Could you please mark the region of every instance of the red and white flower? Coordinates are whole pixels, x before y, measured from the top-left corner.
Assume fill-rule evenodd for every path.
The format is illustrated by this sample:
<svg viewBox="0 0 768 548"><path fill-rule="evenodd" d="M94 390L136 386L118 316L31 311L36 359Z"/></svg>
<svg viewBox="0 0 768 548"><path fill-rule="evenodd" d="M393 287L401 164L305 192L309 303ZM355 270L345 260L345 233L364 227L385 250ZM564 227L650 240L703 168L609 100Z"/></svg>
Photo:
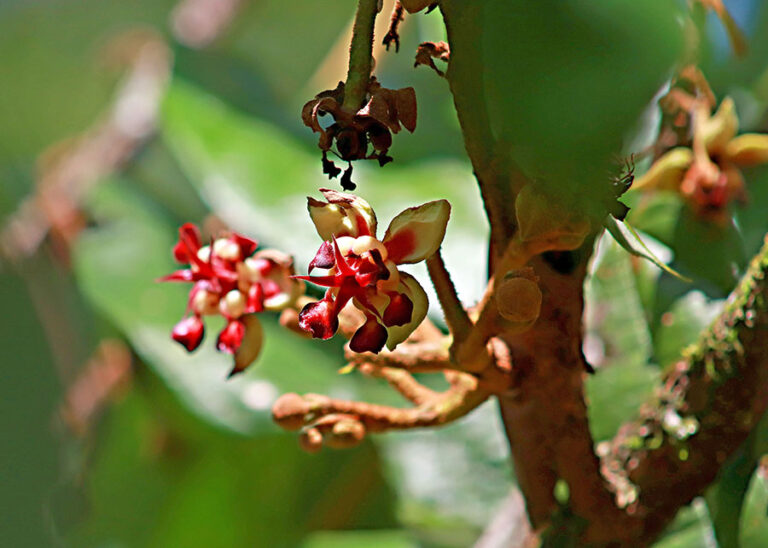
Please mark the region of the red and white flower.
<svg viewBox="0 0 768 548"><path fill-rule="evenodd" d="M206 245L202 244L200 232L194 224L186 223L179 230L179 239L172 250L176 261L189 266L162 278L161 281L177 281L194 283L189 295L187 314L173 329L171 337L191 352L199 346L204 336L203 315L222 315L228 322L217 337L217 350L235 355L235 364L233 374L246 368L259 355L262 339L262 328L255 314L267 310L280 310L295 303L303 289L303 283L295 279L292 257L275 250L256 251L258 243L254 240L233 232Z"/></svg>
<svg viewBox="0 0 768 548"><path fill-rule="evenodd" d="M350 302L365 315L365 321L357 330L350 341L350 348L356 352L379 352L385 344L390 350L407 338L426 316L428 305L426 294L414 277L397 269L397 265L420 262L435 253L443 240L451 207L446 200L437 200L403 211L392 220L382 240L376 238L377 219L367 202L357 196L321 188L326 202L308 198L309 213L323 242L309 266L309 275L315 267L327 270L326 276L300 276L296 277L328 288L323 299L305 306L299 315L299 325L317 338L328 339L334 335L339 325L338 316L344 306Z"/></svg>

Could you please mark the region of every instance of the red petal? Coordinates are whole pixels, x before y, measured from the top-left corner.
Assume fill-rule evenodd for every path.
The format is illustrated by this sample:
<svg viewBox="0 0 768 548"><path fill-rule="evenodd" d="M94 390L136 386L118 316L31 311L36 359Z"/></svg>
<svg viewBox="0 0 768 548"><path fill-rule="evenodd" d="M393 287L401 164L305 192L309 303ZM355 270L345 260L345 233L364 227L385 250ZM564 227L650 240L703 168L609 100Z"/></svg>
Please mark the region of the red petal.
<svg viewBox="0 0 768 548"><path fill-rule="evenodd" d="M191 316L181 320L172 330L172 338L183 346L190 352L196 349L200 344L204 335L204 325L201 319L196 316Z"/></svg>
<svg viewBox="0 0 768 548"><path fill-rule="evenodd" d="M334 248L330 241L324 241L318 250L315 256L309 264L308 271L310 274L315 267L323 269L330 269L335 264L334 255Z"/></svg>
<svg viewBox="0 0 768 548"><path fill-rule="evenodd" d="M250 288L247 295L246 312L249 313L261 312L264 308L264 292L261 284L255 283Z"/></svg>
<svg viewBox="0 0 768 548"><path fill-rule="evenodd" d="M178 270L170 274L157 279L158 282L175 281L190 282L195 280L195 275L192 271L188 269Z"/></svg>
<svg viewBox="0 0 768 548"><path fill-rule="evenodd" d="M282 292L282 290L278 283L270 279L266 279L260 282L263 292L265 298L270 298Z"/></svg>
<svg viewBox="0 0 768 548"><path fill-rule="evenodd" d="M400 326L408 324L411 320L413 312L413 303L409 297L401 293L395 293L391 295L390 302L383 314L383 321L385 326L389 327L396 326Z"/></svg>
<svg viewBox="0 0 768 548"><path fill-rule="evenodd" d="M369 352L378 353L383 347L387 339L388 334L386 328L382 325L373 317L369 317L365 324L356 331L349 344L351 350L358 353L365 352Z"/></svg>
<svg viewBox="0 0 768 548"><path fill-rule="evenodd" d="M175 259L182 264L192 262L192 257L195 256L202 245L200 232L196 225L189 223L184 223L179 229L179 240L174 247L173 251Z"/></svg>
<svg viewBox="0 0 768 548"><path fill-rule="evenodd" d="M241 257L244 258L249 257L253 253L254 253L258 246L258 242L255 240L242 235L237 233L232 233L230 237L240 248L241 252Z"/></svg>
<svg viewBox="0 0 768 548"><path fill-rule="evenodd" d="M341 252L335 237L333 237L333 245L335 264L337 268L339 274L343 276L353 275L354 271L347 262Z"/></svg>
<svg viewBox="0 0 768 548"><path fill-rule="evenodd" d="M301 276L297 275L295 276L291 276L291 278L307 281L316 285L323 287L336 287L340 285L340 283L337 276Z"/></svg>
<svg viewBox="0 0 768 548"><path fill-rule="evenodd" d="M325 298L317 302L307 304L302 310L299 315L299 325L302 329L311 333L314 338L329 339L334 335L338 328L338 319L334 303L329 299Z"/></svg>
<svg viewBox="0 0 768 548"><path fill-rule="evenodd" d="M236 352L242 342L245 332L245 326L243 322L238 320L230 320L226 327L219 334L217 341L217 349L220 351L232 354Z"/></svg>

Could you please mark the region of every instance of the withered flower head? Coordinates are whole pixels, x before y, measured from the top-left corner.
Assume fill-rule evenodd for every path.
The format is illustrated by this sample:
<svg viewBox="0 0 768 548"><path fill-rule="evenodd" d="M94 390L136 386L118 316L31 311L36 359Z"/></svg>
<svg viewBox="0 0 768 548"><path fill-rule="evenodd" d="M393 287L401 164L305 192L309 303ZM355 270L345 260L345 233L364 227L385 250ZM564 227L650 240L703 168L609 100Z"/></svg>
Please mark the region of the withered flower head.
<svg viewBox="0 0 768 548"><path fill-rule="evenodd" d="M371 76L364 102L356 111L350 111L344 108L344 83L340 82L335 89L321 92L312 100L306 103L302 110L302 119L305 125L320 134L318 145L323 152L323 173L333 179L342 171L327 157L330 150L343 160L349 162L362 159L377 159L382 166L393 159L387 154L392 142L392 134L398 133L404 126L410 133L416 129L416 100L414 88L410 87L395 90L382 87L375 78ZM355 185L350 181L351 163L342 180L342 186L346 189L352 189ZM327 114L333 118L333 122L325 127L321 124L319 118Z"/></svg>
<svg viewBox="0 0 768 548"><path fill-rule="evenodd" d="M433 69L439 76L444 77L445 73L436 66L433 59L438 59L447 62L450 60L450 52L449 45L443 41L437 42L423 42L418 46L415 58L414 67L421 65L427 66Z"/></svg>

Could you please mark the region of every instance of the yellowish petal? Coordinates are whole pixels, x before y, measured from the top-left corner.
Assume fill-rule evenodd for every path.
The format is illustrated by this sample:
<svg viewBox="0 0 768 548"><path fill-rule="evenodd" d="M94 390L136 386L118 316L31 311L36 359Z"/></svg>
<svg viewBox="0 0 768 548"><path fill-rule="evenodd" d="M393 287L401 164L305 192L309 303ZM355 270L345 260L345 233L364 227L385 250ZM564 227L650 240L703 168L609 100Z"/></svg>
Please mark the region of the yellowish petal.
<svg viewBox="0 0 768 548"><path fill-rule="evenodd" d="M387 328L388 334L386 345L389 350L393 350L396 346L407 339L410 335L422 322L426 316L429 305L427 295L417 280L409 274L400 271L400 284L397 291L404 293L410 298L413 304L412 320L406 325Z"/></svg>
<svg viewBox="0 0 768 548"><path fill-rule="evenodd" d="M377 223L375 213L369 204L358 196L329 189L319 189L327 201L323 202L308 196L308 210L318 233L323 240L329 240L334 236L339 237L346 236L357 237L363 235L375 236Z"/></svg>
<svg viewBox="0 0 768 548"><path fill-rule="evenodd" d="M424 260L435 253L440 246L444 236L451 209L450 205L445 199L429 202L417 207L406 209L394 218L387 229L383 242L388 252L388 258L397 264L414 263Z"/></svg>
<svg viewBox="0 0 768 548"><path fill-rule="evenodd" d="M650 169L643 175L635 180L632 185L632 189L674 190L678 188L684 176L685 171L689 168L693 160L693 151L689 148L683 147L679 147L669 151L654 162Z"/></svg>
<svg viewBox="0 0 768 548"><path fill-rule="evenodd" d="M716 153L724 150L727 144L738 133L739 122L736 114L734 102L730 97L726 97L721 103L717 111L713 116L704 118L696 122L698 126L695 134L695 138L700 139L709 153Z"/></svg>
<svg viewBox="0 0 768 548"><path fill-rule="evenodd" d="M768 162L768 135L762 134L744 134L733 139L727 144L725 156L733 163L743 166L752 166Z"/></svg>
<svg viewBox="0 0 768 548"><path fill-rule="evenodd" d="M238 349L234 355L234 367L230 374L230 376L245 370L258 356L261 350L263 342L263 329L259 320L255 314L248 314L240 319L245 325L245 333L242 341Z"/></svg>

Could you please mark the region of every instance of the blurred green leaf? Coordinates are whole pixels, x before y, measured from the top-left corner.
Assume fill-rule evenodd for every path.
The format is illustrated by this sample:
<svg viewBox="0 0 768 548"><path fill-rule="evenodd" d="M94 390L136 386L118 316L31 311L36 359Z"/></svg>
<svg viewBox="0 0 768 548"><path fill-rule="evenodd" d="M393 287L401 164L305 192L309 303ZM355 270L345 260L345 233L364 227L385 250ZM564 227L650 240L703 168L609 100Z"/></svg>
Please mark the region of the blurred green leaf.
<svg viewBox="0 0 768 548"><path fill-rule="evenodd" d="M0 300L5 311L0 322L0 360L3 370L3 381L0 387L0 430L3 434L3 449L0 453L0 467L3 471L3 486L0 492L0 527L3 544L11 546L49 546L56 541L53 525L48 518L57 480L60 475L59 449L57 437L52 428L53 419L62 396L60 381L44 324L36 316L35 302L31 297L28 284L32 277L28 271L15 273L8 269L8 265L0 263ZM38 261L39 266L47 266L44 261ZM58 318L48 316L53 322Z"/></svg>
<svg viewBox="0 0 768 548"><path fill-rule="evenodd" d="M695 342L701 333L717 316L723 308L724 300L714 300L707 298L701 291L691 291L683 297L677 300L669 310L662 316L660 324L654 332L655 357L660 366L665 367L680 357L680 352L687 346Z"/></svg>
<svg viewBox="0 0 768 548"><path fill-rule="evenodd" d="M691 505L683 507L669 526L659 541L654 544L654 548L717 548L711 523L707 512L706 505L702 499L695 499Z"/></svg>
<svg viewBox="0 0 768 548"><path fill-rule="evenodd" d="M371 444L367 443L355 450L308 455L299 450L293 437L285 435L264 435L249 439L205 427L199 420L180 425L180 417L164 388L144 380L107 414L85 488L91 511L85 520L70 532L70 541L77 546L224 546L237 547L270 546L287 548L299 545L308 532L321 528L391 528L395 525L392 495L381 475L380 461ZM344 496L345 506L337 504Z"/></svg>
<svg viewBox="0 0 768 548"><path fill-rule="evenodd" d="M591 196L610 179L610 168L619 153L628 128L633 126L657 91L668 77L682 50L682 34L679 29L680 5L664 0L633 1L629 0L546 0L533 3L522 0L493 0L484 3L484 18L482 24L482 74L491 121L497 136L510 146L513 156L526 172L561 191L568 189L579 199Z"/></svg>
<svg viewBox="0 0 768 548"><path fill-rule="evenodd" d="M358 548L362 547L371 548L415 548L419 546L411 539L407 533L400 531L340 531L336 532L324 531L312 534L302 543L301 548Z"/></svg>
<svg viewBox="0 0 768 548"><path fill-rule="evenodd" d="M735 454L731 456L721 469L716 483L708 489L705 496L718 544L724 547L739 546L739 540L740 520L744 505L744 501L751 478L758 461L752 453L754 434Z"/></svg>
<svg viewBox="0 0 768 548"><path fill-rule="evenodd" d="M746 265L748 258L745 253L744 244L738 231L732 222L723 226L697 217L689 208L684 207L678 220L671 246L675 253L675 259L672 266L685 275L693 278L697 287L711 297L718 298L726 296L734 286L742 270Z"/></svg>
<svg viewBox="0 0 768 548"><path fill-rule="evenodd" d="M745 499L741 522L740 540L742 548L761 548L768 545L768 483L763 469L755 472L753 476Z"/></svg>
<svg viewBox="0 0 768 548"><path fill-rule="evenodd" d="M595 440L603 440L613 435L621 423L631 418L641 404L652 394L652 390L659 378L658 369L647 364L651 354L651 341L641 303L638 294L630 255L605 233L599 242L591 267L591 273L585 285L586 312L585 317L587 334L584 347L586 356L598 370L587 378L585 389L589 405L588 410L591 430Z"/></svg>

